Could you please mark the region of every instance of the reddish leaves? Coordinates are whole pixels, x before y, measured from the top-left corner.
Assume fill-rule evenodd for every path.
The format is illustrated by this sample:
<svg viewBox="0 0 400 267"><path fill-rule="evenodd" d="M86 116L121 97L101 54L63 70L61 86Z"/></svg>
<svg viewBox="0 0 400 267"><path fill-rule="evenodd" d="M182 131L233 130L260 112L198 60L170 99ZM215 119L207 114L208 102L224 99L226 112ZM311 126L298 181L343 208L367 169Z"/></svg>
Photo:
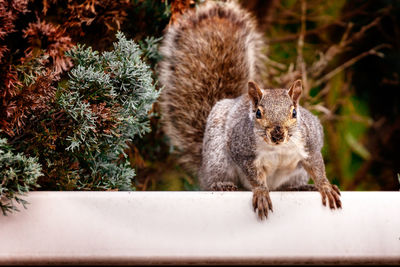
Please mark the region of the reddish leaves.
<svg viewBox="0 0 400 267"><path fill-rule="evenodd" d="M49 70L42 75L36 77L36 81L28 85L25 85L17 79L17 72L10 67L10 71L6 73L4 78L5 84L4 88L0 91L1 95L0 112L0 126L2 130L10 136L13 136L20 133L29 115L47 111L54 96L55 90L53 82L59 78L54 73Z"/></svg>
<svg viewBox="0 0 400 267"><path fill-rule="evenodd" d="M115 117L114 119L115 112L110 108L106 107L106 102L101 102L103 103L95 104L91 104L91 111L97 116L96 125L97 123L96 128L101 130L100 131L104 133L109 134L110 134L113 128L114 130L117 126L117 121Z"/></svg>
<svg viewBox="0 0 400 267"><path fill-rule="evenodd" d="M97 23L106 25L109 30L119 30L121 24L125 19L127 15L126 9L131 1L123 0L116 1L110 0L101 1L91 0L86 0L82 3L82 1L70 0L68 3L67 11L69 14L68 19L65 25L67 27L78 27L80 28L84 25L90 25L94 20ZM81 33L83 34L83 30Z"/></svg>
<svg viewBox="0 0 400 267"><path fill-rule="evenodd" d="M53 62L54 68L54 72L58 74L69 69L72 65L72 60L64 56L64 53L70 49L73 45L69 36L65 34L65 29L60 29L60 26L55 26L51 24L44 22L39 19L37 22L29 24L28 28L23 31L24 35L22 36L27 39L30 45L25 51L26 58L36 57L40 56L42 49L45 50L45 54L49 55Z"/></svg>
<svg viewBox="0 0 400 267"><path fill-rule="evenodd" d="M194 6L195 2L194 0L173 0L171 3L171 13L170 24L174 24L177 19L192 6Z"/></svg>
<svg viewBox="0 0 400 267"><path fill-rule="evenodd" d="M28 0L16 0L12 1L0 0L0 40L3 41L8 34L15 31L15 25L14 23L20 13L27 13L27 6ZM6 45L0 45L0 63L2 63L4 57L9 50Z"/></svg>
<svg viewBox="0 0 400 267"><path fill-rule="evenodd" d="M42 112L47 111L54 98L55 90L54 83L59 80L59 74L69 69L72 65L72 61L64 55L65 51L69 50L73 45L70 37L65 34L65 30L57 26L45 22L39 19L33 23L29 23L26 29L18 29L16 25L23 25L23 23L17 23L17 19L23 21L25 18L23 14L28 12L27 8L28 4L28 0L18 0L6 1L0 0L0 40L4 41L4 45L0 45L0 63L5 63L0 66L0 130L10 136L14 136L20 134L29 116L34 114L38 115ZM17 43L13 40L17 37L19 32L19 37L27 39L27 44L23 42ZM13 38L7 35L14 32ZM25 56L20 52L25 50ZM49 60L42 56L49 56Z"/></svg>

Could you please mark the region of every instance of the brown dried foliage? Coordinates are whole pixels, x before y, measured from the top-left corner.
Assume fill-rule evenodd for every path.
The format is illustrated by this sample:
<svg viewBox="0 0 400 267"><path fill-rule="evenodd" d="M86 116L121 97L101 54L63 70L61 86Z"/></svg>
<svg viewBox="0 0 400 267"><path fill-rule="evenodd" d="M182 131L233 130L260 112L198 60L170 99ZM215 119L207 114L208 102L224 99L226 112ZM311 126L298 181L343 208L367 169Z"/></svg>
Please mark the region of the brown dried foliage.
<svg viewBox="0 0 400 267"><path fill-rule="evenodd" d="M177 19L185 12L191 7L192 7L195 5L195 1L193 0L173 0L171 3L171 16L169 24L174 24Z"/></svg>
<svg viewBox="0 0 400 267"><path fill-rule="evenodd" d="M113 0L98 1L94 0L87 0L80 4L79 1L74 1L70 0L68 3L68 9L70 13L70 18L66 24L70 27L79 26L80 28L83 24L90 25L95 19L97 23L106 25L108 30L116 30L120 29L120 25L125 19L127 15L125 10L128 5L130 1L126 0L113 1Z"/></svg>
<svg viewBox="0 0 400 267"><path fill-rule="evenodd" d="M115 39L115 31L121 30L121 26L127 19L129 13L133 5L130 0L106 0L102 1L94 0L70 0L66 1L54 0L35 0L36 6L42 9L36 13L45 21L51 18L51 22L58 25L68 33L74 43L81 42L83 36L85 44L92 46L95 50L104 50L108 48ZM99 42L100 38L103 41Z"/></svg>
<svg viewBox="0 0 400 267"><path fill-rule="evenodd" d="M12 130L13 126L12 120L12 116L15 112L16 106L14 101L12 100L15 96L17 94L15 88L22 85L22 84L18 79L17 71L13 70L10 65L8 71L2 73L0 76L1 81L4 83L2 90L0 92L0 96L2 100L0 104L0 128L10 136L14 135Z"/></svg>
<svg viewBox="0 0 400 267"><path fill-rule="evenodd" d="M117 126L117 119L113 116L117 113L111 108L106 106L106 102L101 102L103 103L95 104L91 104L90 106L91 110L96 117L97 117L96 124L96 129L100 130L103 133L110 134L112 130L116 128Z"/></svg>
<svg viewBox="0 0 400 267"><path fill-rule="evenodd" d="M0 106L0 127L7 135L12 136L21 133L21 129L23 128L28 117L33 114L38 114L47 111L49 108L49 103L51 103L55 92L54 81L58 79L58 76L50 70L47 70L35 78L35 82L28 84L23 84L18 78L18 73L10 65L10 70L5 73L4 84L5 85L0 96L2 99Z"/></svg>
<svg viewBox="0 0 400 267"><path fill-rule="evenodd" d="M73 45L69 36L65 34L65 29L61 29L60 26L56 26L45 22L38 19L38 21L34 23L29 23L28 28L23 31L23 37L27 39L30 46L25 50L25 58L29 58L38 57L44 49L45 55L49 55L52 60L52 64L55 72L57 74L67 70L72 67L72 60L63 54L70 49ZM26 59L22 59L23 62Z"/></svg>
<svg viewBox="0 0 400 267"><path fill-rule="evenodd" d="M15 25L24 25L23 21L27 19L23 14L28 13L28 0L22 0L6 1L0 0L0 39L4 41L4 45L0 45L0 62L5 64L0 65L0 131L1 131L12 137L21 134L26 122L34 114L37 116L41 113L49 110L49 106L53 100L55 92L54 83L60 79L58 75L72 67L72 61L68 58L63 53L72 47L71 38L66 35L64 30L57 26L55 26L39 19L33 23L29 23L26 29L17 29ZM26 38L27 42L15 43L14 37ZM18 52L25 49L25 54ZM12 37L8 34L15 33ZM48 56L49 60L44 56Z"/></svg>
<svg viewBox="0 0 400 267"><path fill-rule="evenodd" d="M27 13L27 8L28 0L14 0L12 1L0 0L0 40L4 40L7 35L15 31L15 25L14 23L20 13ZM9 50L6 45L0 45L0 63L2 63L3 58Z"/></svg>

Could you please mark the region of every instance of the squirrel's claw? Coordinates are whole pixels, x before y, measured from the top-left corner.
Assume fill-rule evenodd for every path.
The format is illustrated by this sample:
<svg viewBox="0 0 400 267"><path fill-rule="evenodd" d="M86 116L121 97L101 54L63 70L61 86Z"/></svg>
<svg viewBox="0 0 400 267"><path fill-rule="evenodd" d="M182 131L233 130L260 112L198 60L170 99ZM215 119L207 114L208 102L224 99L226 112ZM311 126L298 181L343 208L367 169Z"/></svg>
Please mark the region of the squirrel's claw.
<svg viewBox="0 0 400 267"><path fill-rule="evenodd" d="M339 189L336 185L332 185L333 188L340 197L341 194Z"/></svg>
<svg viewBox="0 0 400 267"><path fill-rule="evenodd" d="M270 198L268 189L264 187L258 187L253 190L253 200L252 200L254 211L257 212L259 218L262 220L265 216L267 219L269 210L273 213L273 210L272 203Z"/></svg>
<svg viewBox="0 0 400 267"><path fill-rule="evenodd" d="M322 202L325 207L326 205L326 199L328 199L330 209L337 209L342 208L342 204L340 198L340 191L338 187L336 185L326 184L321 187L319 191L320 191L322 198Z"/></svg>

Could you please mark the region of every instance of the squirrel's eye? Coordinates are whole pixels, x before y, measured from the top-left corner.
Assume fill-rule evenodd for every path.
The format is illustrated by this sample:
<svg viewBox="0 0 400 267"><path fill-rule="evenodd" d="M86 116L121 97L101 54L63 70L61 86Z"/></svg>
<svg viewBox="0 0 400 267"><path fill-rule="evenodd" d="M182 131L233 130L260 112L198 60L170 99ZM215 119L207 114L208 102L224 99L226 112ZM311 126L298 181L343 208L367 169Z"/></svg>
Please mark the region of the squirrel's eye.
<svg viewBox="0 0 400 267"><path fill-rule="evenodd" d="M296 118L297 114L296 109L293 109L292 116L294 118Z"/></svg>
<svg viewBox="0 0 400 267"><path fill-rule="evenodd" d="M257 109L256 114L256 118L259 119L261 118L261 113L260 109Z"/></svg>

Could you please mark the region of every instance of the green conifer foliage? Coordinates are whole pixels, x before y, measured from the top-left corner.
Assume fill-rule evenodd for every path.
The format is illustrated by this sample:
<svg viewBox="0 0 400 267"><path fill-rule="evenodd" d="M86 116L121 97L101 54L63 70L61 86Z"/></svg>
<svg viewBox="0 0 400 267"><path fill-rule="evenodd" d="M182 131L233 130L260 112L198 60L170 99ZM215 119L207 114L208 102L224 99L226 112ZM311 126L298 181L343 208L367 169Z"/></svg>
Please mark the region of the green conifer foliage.
<svg viewBox="0 0 400 267"><path fill-rule="evenodd" d="M138 45L134 41L128 40L120 31L117 35L118 42L114 44L114 51L100 53L79 45L72 49L67 55L73 59L75 67L70 71L67 85L61 90L57 100L59 106L75 124L69 126L70 131L66 139L66 154L78 160L80 168L85 168L81 172L81 187L85 188L87 183L91 185L88 189L113 189L128 190L132 189L132 179L135 175L127 160L124 151L135 136L141 136L150 130L148 119L148 115L154 101L158 98L158 93L155 89L150 68L141 59L142 53Z"/></svg>
<svg viewBox="0 0 400 267"><path fill-rule="evenodd" d="M0 140L0 207L4 213L16 210L15 201L25 206L26 202L18 196L27 192L38 184L45 190L135 190L132 181L135 174L126 154L130 143L151 130L149 123L150 111L159 94L155 88L150 67L144 62L145 56L139 46L134 41L128 40L119 32L112 51L100 53L82 45L75 46L66 54L74 66L67 74L67 78L59 82L57 90L52 83L42 85L48 89L54 88L45 100L47 106L36 113L28 112L26 122L16 136L8 137L0 132L1 136L7 137ZM38 61L34 68L33 78L21 69L24 82L29 84L47 61Z"/></svg>
<svg viewBox="0 0 400 267"><path fill-rule="evenodd" d="M36 158L27 157L20 153L15 154L5 138L0 138L0 204L0 208L3 214L5 215L13 210L18 211L14 201L21 204L25 207L27 202L19 197L38 185L36 183L38 177L43 174L41 172L41 167Z"/></svg>

